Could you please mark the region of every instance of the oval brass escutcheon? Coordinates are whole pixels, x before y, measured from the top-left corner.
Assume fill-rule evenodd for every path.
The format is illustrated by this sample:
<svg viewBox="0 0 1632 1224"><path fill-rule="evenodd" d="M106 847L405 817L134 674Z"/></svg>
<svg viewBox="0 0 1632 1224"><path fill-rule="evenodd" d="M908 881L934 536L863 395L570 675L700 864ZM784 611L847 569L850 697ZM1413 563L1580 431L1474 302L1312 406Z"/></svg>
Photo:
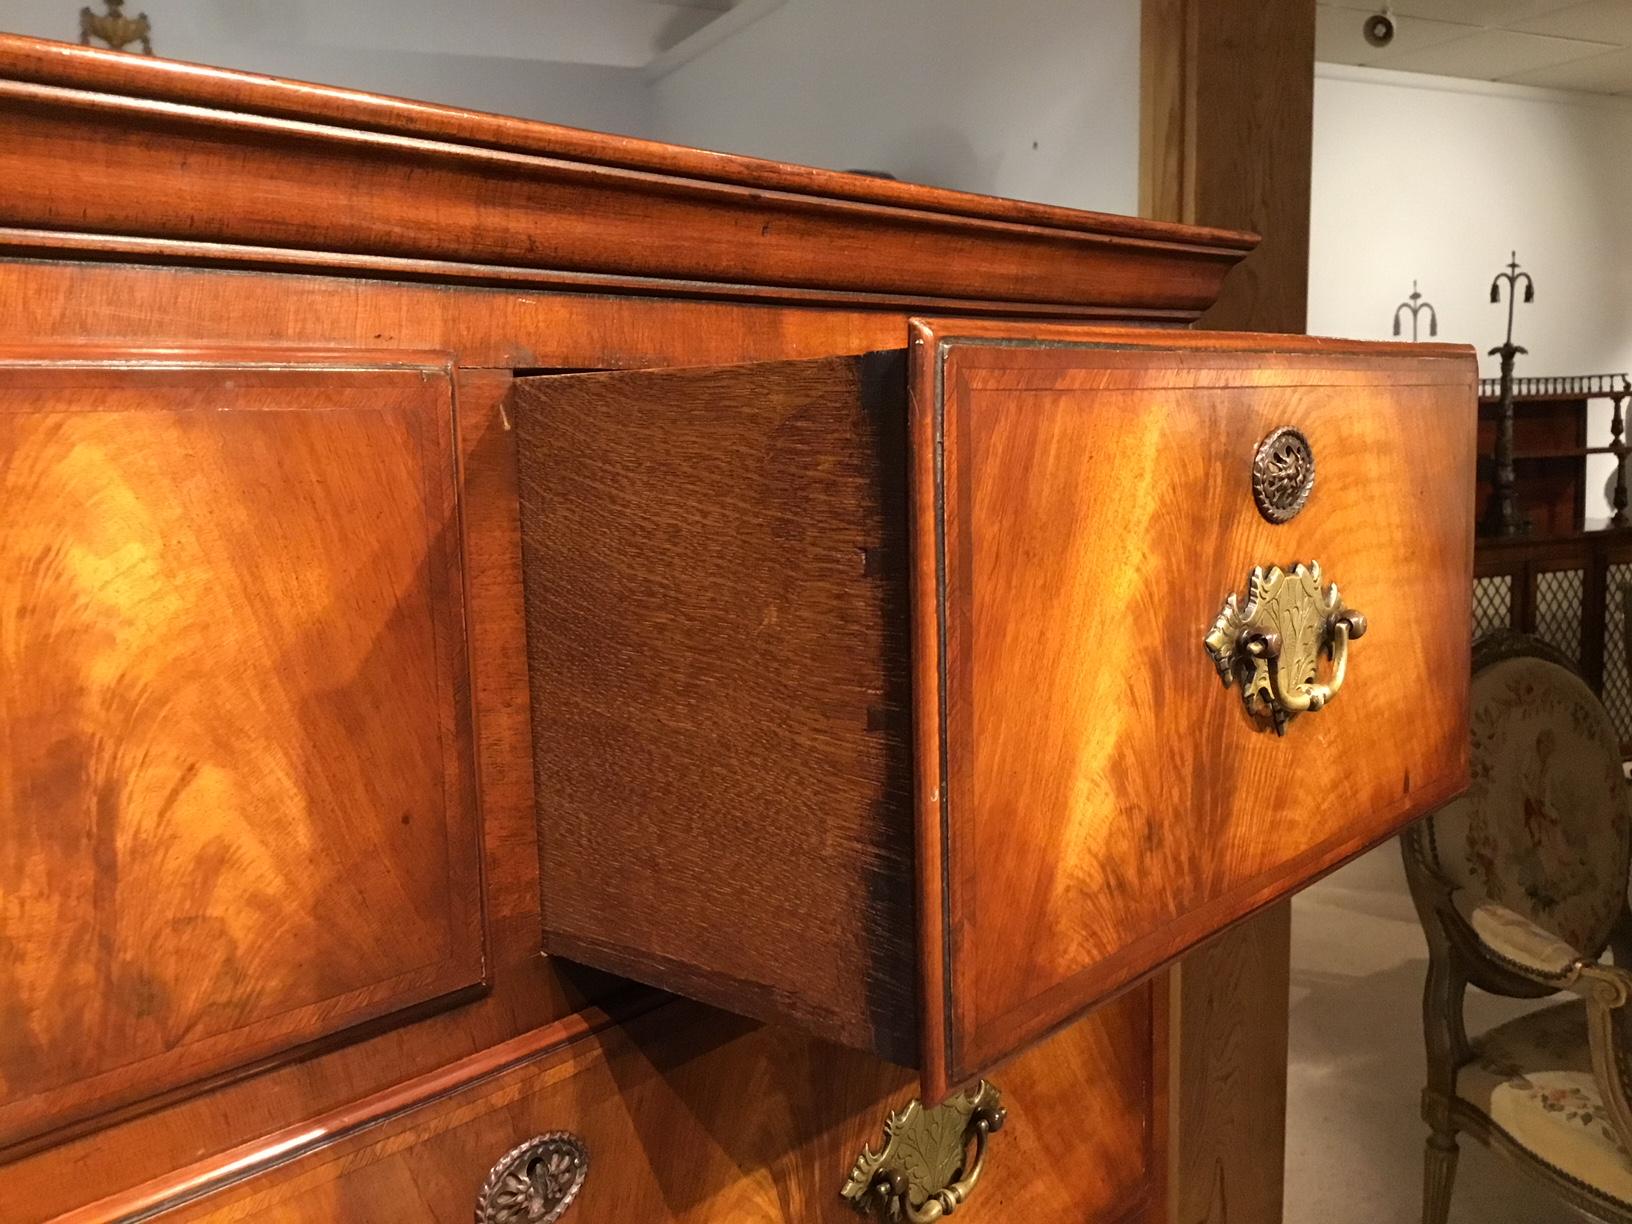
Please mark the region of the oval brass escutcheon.
<svg viewBox="0 0 1632 1224"><path fill-rule="evenodd" d="M997 1087L983 1080L966 1092L954 1094L939 1106L926 1110L917 1098L888 1116L884 1128L885 1144L877 1151L864 1148L840 1194L861 1212L873 1209L878 1220L911 1224L930 1224L954 1213L972 1194L984 1166L989 1135L1001 1129L1007 1116Z"/></svg>
<svg viewBox="0 0 1632 1224"><path fill-rule="evenodd" d="M526 1141L507 1152L492 1168L478 1194L475 1217L476 1224L556 1224L578 1195L587 1174L588 1154L583 1142L568 1132L551 1132Z"/></svg>
<svg viewBox="0 0 1632 1224"><path fill-rule="evenodd" d="M1278 567L1255 567L1250 574L1245 601L1230 593L1203 643L1226 688L1238 681L1245 706L1251 716L1268 718L1281 735L1294 715L1320 710L1336 696L1346 679L1349 643L1366 633L1366 618L1344 605L1335 583L1322 587L1320 566L1317 561L1306 567L1300 563L1287 572ZM1329 658L1332 666L1327 680L1318 679L1321 656Z"/></svg>
<svg viewBox="0 0 1632 1224"><path fill-rule="evenodd" d="M1261 514L1272 523L1284 523L1296 516L1307 502L1315 483L1315 461L1312 447L1304 434L1293 427L1283 427L1275 430L1262 440L1255 453L1252 466L1252 486L1254 499Z"/></svg>

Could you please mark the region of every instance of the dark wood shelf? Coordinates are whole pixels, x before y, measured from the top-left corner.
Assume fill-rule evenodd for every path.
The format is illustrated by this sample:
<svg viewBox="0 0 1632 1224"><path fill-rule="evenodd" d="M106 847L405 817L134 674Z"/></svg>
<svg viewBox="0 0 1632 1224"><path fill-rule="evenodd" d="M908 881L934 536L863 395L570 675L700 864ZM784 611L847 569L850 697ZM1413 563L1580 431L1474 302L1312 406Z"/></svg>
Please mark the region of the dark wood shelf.
<svg viewBox="0 0 1632 1224"><path fill-rule="evenodd" d="M1561 447L1516 451L1514 455L1515 462L1530 460L1548 460L1582 458L1589 455L1600 454L1614 455L1614 448L1607 446L1590 446L1588 447Z"/></svg>

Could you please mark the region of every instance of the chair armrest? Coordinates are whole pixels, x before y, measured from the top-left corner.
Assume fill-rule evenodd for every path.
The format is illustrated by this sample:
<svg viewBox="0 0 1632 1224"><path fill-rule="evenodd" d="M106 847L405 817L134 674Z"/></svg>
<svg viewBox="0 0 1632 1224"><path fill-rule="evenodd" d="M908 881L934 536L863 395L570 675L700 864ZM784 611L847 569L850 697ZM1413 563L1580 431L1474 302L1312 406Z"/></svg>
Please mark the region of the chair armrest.
<svg viewBox="0 0 1632 1224"><path fill-rule="evenodd" d="M1585 1001L1592 1066L1610 1120L1623 1145L1632 1151L1632 1007L1632 970L1588 960L1569 944L1509 909L1459 890L1450 896L1452 906L1489 953L1515 972L1534 981L1574 993Z"/></svg>
<svg viewBox="0 0 1632 1224"><path fill-rule="evenodd" d="M1450 897L1451 905L1487 952L1513 971L1535 982L1568 990L1585 958L1582 952L1514 911L1459 888Z"/></svg>
<svg viewBox="0 0 1632 1224"><path fill-rule="evenodd" d="M1632 994L1632 973L1623 967L1598 964L1581 964L1569 988L1585 999L1592 1066L1610 1119L1623 1147L1632 1151L1632 1010L1626 1006Z"/></svg>

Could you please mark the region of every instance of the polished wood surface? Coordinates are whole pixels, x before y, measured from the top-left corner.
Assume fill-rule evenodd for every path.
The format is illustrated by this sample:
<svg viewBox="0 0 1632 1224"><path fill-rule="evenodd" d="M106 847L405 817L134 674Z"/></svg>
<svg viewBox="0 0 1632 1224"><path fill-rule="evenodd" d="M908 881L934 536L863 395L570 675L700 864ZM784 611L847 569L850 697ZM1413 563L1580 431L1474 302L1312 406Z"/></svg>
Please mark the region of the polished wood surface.
<svg viewBox="0 0 1632 1224"><path fill-rule="evenodd" d="M1316 8L1314 0L1141 0L1141 214L1156 220L1240 225L1271 237L1252 259L1248 285L1231 284L1200 325L1238 331L1303 332L1306 326ZM1174 1127L1173 1217L1176 1224L1254 1224L1283 1216L1291 906L1285 902L1272 905L1191 953L1173 971Z"/></svg>
<svg viewBox="0 0 1632 1224"><path fill-rule="evenodd" d="M551 892L542 886L535 801L511 377L549 371L776 361L901 348L911 313L1180 323L1194 318L1253 242L1241 235L1103 217L692 151L241 74L0 37L0 165L11 188L0 203L0 343L60 360L62 345L140 349L128 369L174 364L162 349L256 346L240 363L313 364L313 349L346 352L348 368L424 364L427 349L453 378L452 437L424 466L451 465L463 545L462 620L469 662L479 878L407 915L409 933L432 912L486 912L483 991L430 999L307 1042L228 1069L147 1078L143 1095L11 1148L0 1157L0 1203L7 1218L101 1220L199 1213L228 1218L468 1218L476 1187L504 1148L551 1124L591 1127L611 1219L827 1219L848 1163L911 1089L908 1073L780 1028L757 1030L678 1004L540 951ZM1001 1080L1014 1108L977 1197L960 1212L973 1220L1162 1220L1167 1078L1165 997L1136 986L1088 1019L1006 1063ZM237 489L149 456L133 518L94 524L111 538L146 520L189 527L163 495L223 502ZM365 500L309 573L376 575L383 561L355 544L392 514ZM243 465L244 481L323 479L319 500L352 496L351 450L330 448L293 467ZM334 751L335 777L365 770L354 752L418 706L389 692ZM380 794L420 777L427 764L405 738L375 751ZM267 507L260 557L220 581L229 593L248 573L295 581L275 554L278 504ZM209 658L252 651L253 630L286 624L299 601L251 623L230 621ZM364 884L389 871L394 844L382 836L341 850ZM146 914L181 924L203 907L174 889L147 900ZM345 677L303 664L279 676L289 691L328 692ZM833 846L826 862L870 860L882 884L899 868L865 846ZM173 841L242 820L248 808L190 816ZM153 700L186 703L185 666L152 679ZM266 922L251 955L285 955L293 936ZM874 704L870 731L892 743L894 706ZM327 939L364 940L362 930L307 930L319 961ZM231 1005L285 979L252 975ZM34 625L72 606L66 600L30 609ZM5 498L8 522L28 519L30 502ZM260 758L248 740L229 763L243 770ZM212 1004L217 988L189 979L190 998ZM410 580L401 612L410 623L421 586ZM343 966L360 980L391 958ZM376 420L376 444L389 454L390 424ZM81 1059L110 1057L94 1033ZM85 870L65 851L55 869Z"/></svg>
<svg viewBox="0 0 1632 1224"><path fill-rule="evenodd" d="M1199 333L1186 337L923 323L914 344L915 695L920 767L919 821L939 850L920 875L927 1015L945 1007L946 1083L957 1084L1243 916L1375 843L1465 788L1470 488L1443 475L1472 466L1472 350L1422 349ZM1201 644L1226 595L1243 590L1251 567L1317 561L1372 626L1354 652L1347 686L1327 709L1299 717L1282 737L1255 723L1219 684ZM1283 424L1301 429L1314 447L1319 478L1308 506L1289 524L1270 525L1253 504L1249 470L1258 442ZM924 606L935 600L934 635L926 640ZM940 1085L933 1065L924 1068L932 1096Z"/></svg>
<svg viewBox="0 0 1632 1224"><path fill-rule="evenodd" d="M612 997L605 1008L592 1005L440 1067L355 1097L342 1105L307 1117L297 1124L257 1136L235 1146L169 1170L156 1177L62 1212L30 1216L44 1220L48 1214L55 1224L85 1224L113 1220L123 1221L169 1215L234 1187L248 1179L275 1175L282 1166L316 1155L325 1160L331 1146L367 1133L412 1111L421 1110L430 1126L441 1101L517 1068L554 1057L604 1031L637 1020L669 1000L655 991Z"/></svg>
<svg viewBox="0 0 1632 1224"><path fill-rule="evenodd" d="M1162 221L1249 228L1263 235L1262 243L1204 316L1202 327L1302 333L1306 313L1315 58L1316 0L1142 0L1140 215Z"/></svg>
<svg viewBox="0 0 1632 1224"><path fill-rule="evenodd" d="M549 951L913 1065L917 1060L906 623L905 363L900 353L707 369L519 379L515 395L546 935Z"/></svg>
<svg viewBox="0 0 1632 1224"><path fill-rule="evenodd" d="M111 68L84 51L0 36L0 175L9 185L0 202L0 226L45 235L61 233L182 244L184 260L252 258L275 263L280 251L354 268L356 257L493 270L500 278L535 269L597 288L597 278L636 278L599 287L685 295L701 285L781 288L786 293L844 291L1027 303L1088 304L1137 317L1192 318L1212 301L1224 276L1253 244L1249 237L995 202L971 211L966 198L925 189L891 190L891 201L858 198L848 176L804 177L806 190L773 189L744 162L739 181L689 176L690 157L670 155L665 169L636 169L556 154L562 130L510 120L499 147L464 132L485 129L479 117L438 108L402 108L393 124L348 125L349 116L390 114L390 103L224 72L121 71L119 94L75 85ZM849 195L822 196L824 184ZM178 89L194 101L168 100Z"/></svg>
<svg viewBox="0 0 1632 1224"><path fill-rule="evenodd" d="M328 368L282 364L128 368L113 354L106 363L72 358L0 365L1 498L10 509L0 559L7 573L0 645L9 696L0 801L0 881L5 937L0 964L0 1143L10 1144L206 1078L288 1056L357 1024L482 984L485 969L449 376L446 366L369 368L356 356Z"/></svg>
<svg viewBox="0 0 1632 1224"><path fill-rule="evenodd" d="M333 1048L303 1051L303 1058L252 1068L254 1073L98 1121L96 1129L20 1156L0 1156L0 1199L21 1219L46 1219L143 1184L150 1203L160 1206L199 1183L218 1184L238 1177L237 1146L262 1136L313 1133L309 1122L569 1016L598 1000L612 1006L623 988L614 980L540 956L538 862L533 804L513 434L502 409L512 378L497 371L458 371L456 381L469 643L480 792L482 895L487 913L489 990L478 998L419 1018L411 1013L369 1028ZM180 341L195 333L275 331L283 314L275 283L244 294L242 277L154 272L154 276L236 281L241 291L219 297L220 313L188 316L199 297L179 292L169 311L134 315L124 326ZM56 301L42 291L28 303L76 328L89 304L71 293ZM418 297L392 305L390 288L378 286L368 327L379 332L386 317L418 305ZM117 316L116 299L102 299L96 310ZM340 334L349 315L336 309L329 316ZM169 903L178 914L188 912L181 897ZM119 1218L112 1209L88 1218ZM618 1007L640 1006L637 995Z"/></svg>
<svg viewBox="0 0 1632 1224"><path fill-rule="evenodd" d="M150 346L183 336L193 343L284 347L440 349L455 353L461 370L517 371L677 366L821 356L900 347L908 319L899 309L881 309L869 303L817 308L626 296L526 292L460 285L426 285L309 274L256 275L224 270L66 262L58 260L0 262L0 296L11 305L5 334L10 344L51 343L69 337L106 344Z"/></svg>
<svg viewBox="0 0 1632 1224"><path fill-rule="evenodd" d="M473 689L475 697L492 986L481 999L145 1112L85 1136L0 1165L0 1200L29 1203L40 1219L138 1183L178 1186L200 1178L231 1178L233 1146L255 1136L278 1134L392 1085L528 1032L606 996L608 982L588 970L540 955L540 904L517 507L515 436L504 409L514 368L667 365L804 356L899 345L907 327L903 315L869 306L816 309L631 297L616 298L354 280L312 275L247 276L232 271L71 263L59 260L0 263L0 295L14 305L6 320L6 339L34 349L75 338L135 347L182 343L243 346L450 349L463 364L496 368L459 370L457 388ZM178 1173L210 1153L213 1173Z"/></svg>
<svg viewBox="0 0 1632 1224"><path fill-rule="evenodd" d="M1588 397L1562 395L1555 398L1526 397L1517 399L1513 407L1514 454L1520 514L1529 525L1527 534L1538 537L1570 536L1584 531L1587 494ZM1500 400L1485 398L1479 403L1479 475L1475 496L1476 520L1483 530L1488 523Z"/></svg>
<svg viewBox="0 0 1632 1224"><path fill-rule="evenodd" d="M51 41L0 33L0 54L7 76L19 81L202 106L268 117L331 123L360 130L437 139L634 170L653 171L752 188L795 192L854 202L884 204L982 219L1055 227L1117 237L1207 244L1246 252L1256 244L1253 236L1232 230L1171 226L1136 218L961 192L911 183L675 145L233 70L161 59L144 59Z"/></svg>
<svg viewBox="0 0 1632 1224"><path fill-rule="evenodd" d="M858 1053L680 1004L620 1026L593 1026L574 1042L549 1050L437 1101L434 1108L411 1109L366 1130L337 1134L329 1145L248 1182L199 1198L169 1218L216 1221L275 1219L293 1224L378 1219L385 1204L397 1219L468 1222L480 1180L505 1151L536 1135L565 1129L589 1150L588 1177L565 1219L590 1224L667 1221L677 1224L841 1224L861 1218L838 1196L846 1174L864 1145L877 1145L883 1114L913 1092L909 1075ZM974 1224L1004 1224L1021 1219L1159 1224L1164 1218L1160 1178L1162 1119L1148 1112L1161 1097L1151 1041L1153 999L1140 990L1009 1066L1001 1082L1010 1120L994 1138L980 1186L957 1216Z"/></svg>
<svg viewBox="0 0 1632 1224"><path fill-rule="evenodd" d="M1231 923L1373 843L1465 786L1465 619L1424 616L1420 608L1466 607L1472 548L1467 487L1436 475L1471 457L1473 367L1468 351L1199 334L1180 340L1127 331L920 323L912 349L910 441L907 380L899 354L708 369L534 377L517 389L547 946L574 959L920 1066L933 1100ZM1278 737L1254 725L1212 672L1200 644L1218 609L1254 567L1317 560L1374 622L1342 699ZM1320 492L1293 524L1270 526L1252 504L1249 463L1259 440L1284 423L1304 429L1320 454ZM914 960L921 983L920 1026L903 1023L901 976ZM910 786L905 716L916 718L916 787ZM904 548L911 464L913 547Z"/></svg>

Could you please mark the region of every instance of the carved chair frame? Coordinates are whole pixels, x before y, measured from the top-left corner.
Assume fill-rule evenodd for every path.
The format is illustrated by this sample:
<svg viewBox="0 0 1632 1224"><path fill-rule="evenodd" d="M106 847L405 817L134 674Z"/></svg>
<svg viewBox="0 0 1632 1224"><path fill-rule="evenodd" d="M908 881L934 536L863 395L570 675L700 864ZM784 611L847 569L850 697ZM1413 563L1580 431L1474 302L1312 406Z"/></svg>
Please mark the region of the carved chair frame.
<svg viewBox="0 0 1632 1224"><path fill-rule="evenodd" d="M1630 976L1625 969L1597 965L1604 948L1587 949L1567 974L1544 976L1508 958L1484 942L1451 900L1457 888L1436 870L1431 815L1400 835L1408 883L1429 944L1429 965L1423 999L1423 1022L1427 1059L1427 1081L1422 1096L1422 1116L1431 1131L1426 1142L1422 1218L1425 1224L1443 1224L1448 1215L1458 1156L1457 1135L1466 1134L1549 1188L1564 1204L1584 1219L1606 1224L1632 1224L1632 1209L1548 1162L1513 1139L1485 1113L1456 1095L1457 1074L1476 1057L1465 1027L1464 998L1469 984L1501 997L1535 999L1569 990L1586 998L1595 1074L1610 1118L1621 1141L1632 1151L1632 1071L1626 1064L1625 1035L1632 1035L1632 1024L1623 1013ZM1481 639L1474 649L1473 673L1510 657L1539 657L1579 674L1567 656L1537 639L1504 631ZM1632 907L1624 904L1607 943L1617 966L1632 966ZM1618 992L1605 988L1609 980L1623 984Z"/></svg>

